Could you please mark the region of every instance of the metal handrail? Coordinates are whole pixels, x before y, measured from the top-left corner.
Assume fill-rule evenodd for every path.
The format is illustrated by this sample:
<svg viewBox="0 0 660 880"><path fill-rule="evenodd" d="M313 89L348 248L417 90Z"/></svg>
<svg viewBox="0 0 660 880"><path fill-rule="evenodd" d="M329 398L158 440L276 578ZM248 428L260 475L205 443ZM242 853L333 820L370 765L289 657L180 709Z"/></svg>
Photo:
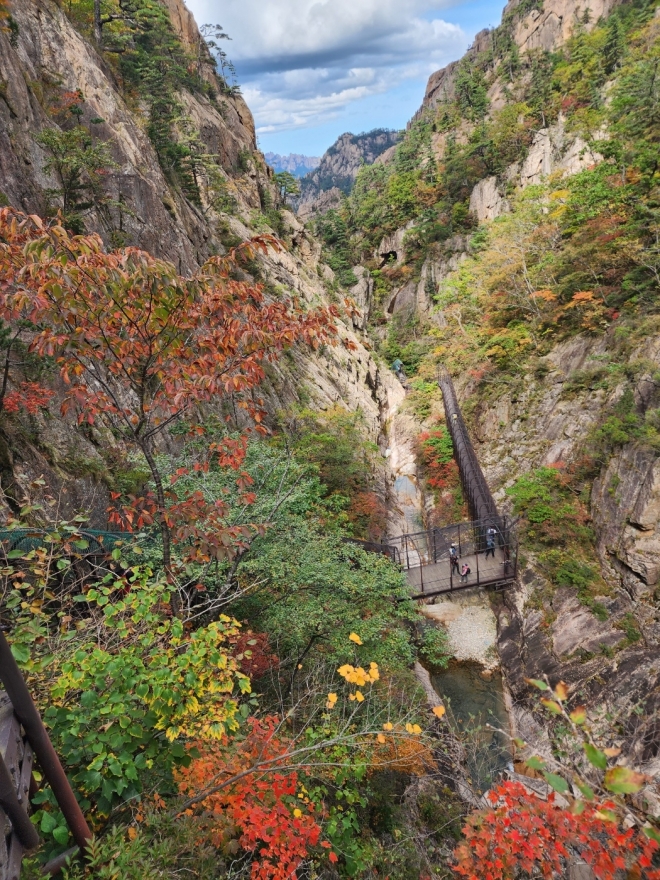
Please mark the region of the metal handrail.
<svg viewBox="0 0 660 880"><path fill-rule="evenodd" d="M503 523L496 504L482 471L461 412L452 380L446 369L439 369L438 382L442 392L448 431L451 437L463 489L473 521L492 520L499 532L503 532Z"/></svg>

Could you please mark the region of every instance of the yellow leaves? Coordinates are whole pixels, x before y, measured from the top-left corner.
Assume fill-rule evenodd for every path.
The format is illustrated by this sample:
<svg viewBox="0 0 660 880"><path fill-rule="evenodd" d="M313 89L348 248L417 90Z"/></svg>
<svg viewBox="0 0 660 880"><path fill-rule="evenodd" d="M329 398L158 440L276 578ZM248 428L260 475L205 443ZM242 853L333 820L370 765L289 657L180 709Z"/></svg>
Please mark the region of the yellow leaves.
<svg viewBox="0 0 660 880"><path fill-rule="evenodd" d="M560 704L552 700L546 699L541 699L541 703L553 714L558 715L562 715L562 710Z"/></svg>
<svg viewBox="0 0 660 880"><path fill-rule="evenodd" d="M387 731L392 731L393 729L393 725L391 722L387 722L383 724L383 729Z"/></svg>
<svg viewBox="0 0 660 880"><path fill-rule="evenodd" d="M386 737L381 733L380 732L377 736L377 742L381 744L385 744L386 742Z"/></svg>
<svg viewBox="0 0 660 880"><path fill-rule="evenodd" d="M406 731L410 734L418 735L422 733L422 729L418 724L414 724L407 722L405 726Z"/></svg>
<svg viewBox="0 0 660 880"><path fill-rule="evenodd" d="M357 685L359 687L364 687L366 684L373 683L379 680L379 671L377 663L371 663L368 671L361 667L354 667L349 664L345 664L338 669L338 673L349 683Z"/></svg>
<svg viewBox="0 0 660 880"><path fill-rule="evenodd" d="M293 814L295 818L301 818L303 814L301 810L299 808L295 808L297 809L294 809Z"/></svg>
<svg viewBox="0 0 660 880"><path fill-rule="evenodd" d="M129 840L134 841L138 836L138 830L134 826L130 826L128 829L127 833Z"/></svg>
<svg viewBox="0 0 660 880"><path fill-rule="evenodd" d="M328 699L326 703L326 708L332 710L335 706L337 702L338 698L337 694L333 692L328 694Z"/></svg>
<svg viewBox="0 0 660 880"><path fill-rule="evenodd" d="M432 710L433 714L438 718L443 718L446 713L446 709L443 704L438 706L435 706Z"/></svg>
<svg viewBox="0 0 660 880"><path fill-rule="evenodd" d="M585 724L587 719L586 709L582 706L576 708L570 713L569 717L574 724L581 725Z"/></svg>
<svg viewBox="0 0 660 880"><path fill-rule="evenodd" d="M554 203L550 212L550 216L553 220L557 220L565 213L568 208L568 200L570 196L570 191L565 189L560 189L549 194L550 201Z"/></svg>
<svg viewBox="0 0 660 880"><path fill-rule="evenodd" d="M349 640L353 642L358 645L362 645L363 643L360 637L360 636L355 633L351 633L349 636Z"/></svg>
<svg viewBox="0 0 660 880"><path fill-rule="evenodd" d="M562 702L566 700L568 696L568 688L564 682L559 682L554 689L554 693L557 699Z"/></svg>
<svg viewBox="0 0 660 880"><path fill-rule="evenodd" d="M231 695L236 689L243 693L250 693L250 680L239 671L236 659L230 655L228 640L240 631L236 622L223 615L220 619L197 631L189 638L184 639L178 634L174 623L169 633L169 645L155 649L149 663L151 685L141 697L156 716L155 728L164 731L167 739L172 741L184 733L188 736L194 735L220 740L227 732L237 729L238 701Z"/></svg>
<svg viewBox="0 0 660 880"><path fill-rule="evenodd" d="M379 680L380 676L378 664L371 661L368 671L362 667L355 667L349 664L345 664L338 668L338 673L350 684L356 685L358 689L353 693L349 694L349 701L361 703L365 700L365 696L359 688L363 688L367 685L372 684ZM333 708L337 699L336 695L330 694L328 703L326 704L329 709ZM362 644L360 638L357 634L352 633L350 638L357 643Z"/></svg>
<svg viewBox="0 0 660 880"><path fill-rule="evenodd" d="M552 291L545 289L543 290L536 291L529 295L531 299L537 300L541 300L547 302L551 302L556 301L557 297Z"/></svg>

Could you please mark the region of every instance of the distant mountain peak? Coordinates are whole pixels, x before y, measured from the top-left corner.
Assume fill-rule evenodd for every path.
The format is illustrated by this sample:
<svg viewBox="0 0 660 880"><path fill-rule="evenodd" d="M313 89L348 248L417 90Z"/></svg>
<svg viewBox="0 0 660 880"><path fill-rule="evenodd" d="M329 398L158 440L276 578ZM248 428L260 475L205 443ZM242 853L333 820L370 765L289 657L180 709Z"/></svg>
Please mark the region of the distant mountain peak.
<svg viewBox="0 0 660 880"><path fill-rule="evenodd" d="M343 134L330 146L321 159L317 168L306 175L301 182L301 194L298 206L298 213L304 220L318 213L323 213L340 202L342 195L350 193L360 167L365 164L372 164L395 145L401 137L398 131L382 128L378 128L371 131L355 134L348 132Z"/></svg>
<svg viewBox="0 0 660 880"><path fill-rule="evenodd" d="M321 157L312 157L301 154L297 154L293 153L285 155L281 155L273 152L267 152L265 155L266 162L277 172L281 172L286 171L299 178L304 176L318 167L321 161Z"/></svg>

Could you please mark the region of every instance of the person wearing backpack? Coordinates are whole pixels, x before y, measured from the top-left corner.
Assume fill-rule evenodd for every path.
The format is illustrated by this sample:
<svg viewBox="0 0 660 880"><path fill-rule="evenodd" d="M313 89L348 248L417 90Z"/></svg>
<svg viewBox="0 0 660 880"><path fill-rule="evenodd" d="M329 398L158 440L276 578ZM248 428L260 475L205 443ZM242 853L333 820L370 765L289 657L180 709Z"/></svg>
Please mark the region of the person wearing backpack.
<svg viewBox="0 0 660 880"><path fill-rule="evenodd" d="M454 542L453 544L452 542L449 553L450 563L450 577L455 573L459 576L459 559L458 550Z"/></svg>
<svg viewBox="0 0 660 880"><path fill-rule="evenodd" d="M487 559L490 553L495 559L495 544L496 530L491 526L486 533L486 543L487 547L485 557Z"/></svg>
<svg viewBox="0 0 660 880"><path fill-rule="evenodd" d="M461 568L461 583L467 583L471 570L468 564L465 562Z"/></svg>

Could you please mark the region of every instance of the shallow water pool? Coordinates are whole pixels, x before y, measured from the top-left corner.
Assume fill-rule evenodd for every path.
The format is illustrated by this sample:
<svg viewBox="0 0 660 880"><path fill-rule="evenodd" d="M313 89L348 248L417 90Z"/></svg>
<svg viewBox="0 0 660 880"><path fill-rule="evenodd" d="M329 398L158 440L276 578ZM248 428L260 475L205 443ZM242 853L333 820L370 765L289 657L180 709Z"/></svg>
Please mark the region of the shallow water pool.
<svg viewBox="0 0 660 880"><path fill-rule="evenodd" d="M465 747L469 774L474 789L482 793L488 790L494 782L498 781L502 772L511 761L509 738L496 730L489 730L487 725L509 732L509 721L506 709L501 674L494 671L488 680L481 675L482 668L479 664L454 663L445 670L431 675L433 687L446 705L449 720Z"/></svg>

